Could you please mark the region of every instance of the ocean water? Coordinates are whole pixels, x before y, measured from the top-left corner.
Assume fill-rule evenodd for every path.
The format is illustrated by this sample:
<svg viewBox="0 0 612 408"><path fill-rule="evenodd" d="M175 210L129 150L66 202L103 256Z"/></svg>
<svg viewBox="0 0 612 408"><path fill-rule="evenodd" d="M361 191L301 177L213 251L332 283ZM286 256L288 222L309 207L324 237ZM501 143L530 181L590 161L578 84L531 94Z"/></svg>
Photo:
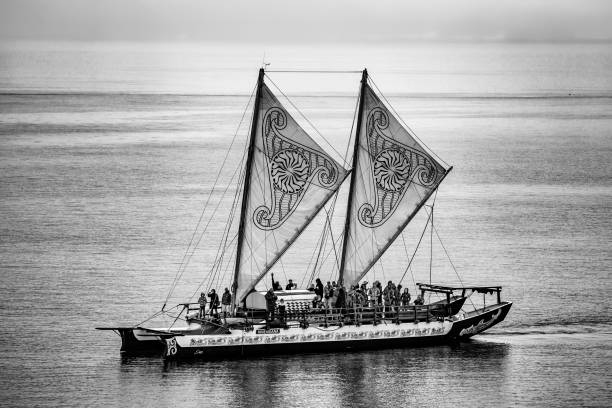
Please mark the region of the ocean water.
<svg viewBox="0 0 612 408"><path fill-rule="evenodd" d="M262 406L408 406L609 406L612 402L612 330L609 300L612 296L612 50L608 44L573 44L431 43L260 47L230 44L4 43L0 48L0 305L3 334L0 341L1 406ZM366 66L377 86L415 133L453 168L437 195L434 221L445 247L434 240L432 274L435 282L457 282L454 266L464 282L504 285L502 297L515 303L505 322L459 346L316 355L285 356L235 361L164 364L160 358L120 358L118 337L93 327L143 321L163 305L196 227L212 220L167 303L187 300L201 288L229 286L229 264L212 280L210 271L235 189L231 174L240 167L250 117L248 111L241 123L265 51L270 70L359 70ZM359 73L321 74L269 72L270 77L312 124L293 111L296 117L324 147L345 153L359 84ZM291 278L304 285L311 271L307 268L321 230L318 219L274 271L281 283ZM406 245L393 246L367 278L399 281L427 217L419 216L406 231ZM414 292L414 282L429 280L429 245L425 242L403 282ZM220 168L219 187L212 192L212 204L222 203L218 212L203 209ZM346 197L340 191L334 219L337 234ZM325 267L319 274L323 280L334 278Z"/></svg>

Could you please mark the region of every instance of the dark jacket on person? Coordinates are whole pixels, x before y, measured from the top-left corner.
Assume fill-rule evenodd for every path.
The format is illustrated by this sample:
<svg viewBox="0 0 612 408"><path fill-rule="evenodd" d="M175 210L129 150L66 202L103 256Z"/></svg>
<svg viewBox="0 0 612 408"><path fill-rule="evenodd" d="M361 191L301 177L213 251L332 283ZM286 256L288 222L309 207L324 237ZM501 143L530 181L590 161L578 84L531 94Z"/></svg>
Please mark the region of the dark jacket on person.
<svg viewBox="0 0 612 408"><path fill-rule="evenodd" d="M343 286L342 288L337 289L337 297L335 307L338 308L345 308L346 306L346 292Z"/></svg>
<svg viewBox="0 0 612 408"><path fill-rule="evenodd" d="M315 290L315 294L321 298L322 299L323 297L324 287L321 281L319 280L317 280Z"/></svg>
<svg viewBox="0 0 612 408"><path fill-rule="evenodd" d="M211 308L215 308L219 306L219 298L217 293L216 292L212 292L207 295L210 297L210 306Z"/></svg>
<svg viewBox="0 0 612 408"><path fill-rule="evenodd" d="M266 304L268 311L273 311L276 305L277 296L276 296L273 292L269 291L265 294Z"/></svg>
<svg viewBox="0 0 612 408"><path fill-rule="evenodd" d="M286 307L282 302L278 307L278 314L281 320L284 321L286 316Z"/></svg>

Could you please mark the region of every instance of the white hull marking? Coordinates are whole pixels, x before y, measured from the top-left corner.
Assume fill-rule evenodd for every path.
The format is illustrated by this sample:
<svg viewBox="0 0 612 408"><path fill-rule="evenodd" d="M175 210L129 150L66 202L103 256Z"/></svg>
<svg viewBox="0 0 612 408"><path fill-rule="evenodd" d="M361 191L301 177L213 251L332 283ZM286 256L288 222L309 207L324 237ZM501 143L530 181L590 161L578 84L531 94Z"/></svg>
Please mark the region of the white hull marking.
<svg viewBox="0 0 612 408"><path fill-rule="evenodd" d="M491 319L486 321L486 323L484 319L479 321L477 324L469 326L470 327L465 328L460 331L459 336L474 335L481 332L486 329L490 327L496 322L498 318L501 313L501 308L496 313L492 315Z"/></svg>
<svg viewBox="0 0 612 408"><path fill-rule="evenodd" d="M325 330L313 327L306 329L293 328L274 333L262 334L260 329L251 332L235 331L228 335L203 335L183 336L167 339L168 345L177 345L184 348L189 348L227 346L270 344L284 344L293 343L351 341L393 338L406 338L436 336L440 336L449 332L452 326L452 322L435 322L433 323L422 323L418 324L410 323L400 325L372 326L346 326L342 328Z"/></svg>

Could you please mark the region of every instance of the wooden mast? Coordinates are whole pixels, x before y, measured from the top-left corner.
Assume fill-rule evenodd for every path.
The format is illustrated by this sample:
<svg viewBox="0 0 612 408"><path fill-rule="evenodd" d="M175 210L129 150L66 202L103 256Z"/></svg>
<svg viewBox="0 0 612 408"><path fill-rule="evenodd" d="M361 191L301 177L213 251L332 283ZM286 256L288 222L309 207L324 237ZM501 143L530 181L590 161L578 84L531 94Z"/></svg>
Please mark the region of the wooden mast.
<svg viewBox="0 0 612 408"><path fill-rule="evenodd" d="M238 286L238 276L239 276L245 225L246 213L246 209L248 202L250 187L250 182L252 169L253 155L258 124L261 93L264 77L264 68L260 68L258 76L257 86L254 104L254 110L245 169L245 177L243 189L238 235L236 257L234 276L232 288L232 303L235 308L236 296Z"/></svg>
<svg viewBox="0 0 612 408"><path fill-rule="evenodd" d="M356 180L356 176L355 172L357 168L358 162L360 138L361 129L366 86L368 76L367 69L364 69L362 73L360 96L358 110L358 116L355 136L352 166L352 171L347 208L347 213L345 219L345 224L343 246L338 283L341 285L344 279L344 270L346 262L346 252L349 239L350 225L352 218L351 210L354 191Z"/></svg>

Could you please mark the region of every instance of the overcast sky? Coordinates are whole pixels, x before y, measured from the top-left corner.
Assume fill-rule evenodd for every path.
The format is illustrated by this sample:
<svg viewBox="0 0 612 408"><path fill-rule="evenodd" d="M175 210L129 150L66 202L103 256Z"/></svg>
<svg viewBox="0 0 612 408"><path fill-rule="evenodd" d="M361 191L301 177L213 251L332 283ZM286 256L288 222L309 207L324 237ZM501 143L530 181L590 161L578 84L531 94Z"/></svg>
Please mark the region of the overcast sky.
<svg viewBox="0 0 612 408"><path fill-rule="evenodd" d="M0 0L0 39L60 40L197 41L395 41L419 39L442 40L502 40L521 41L612 40L612 0L396 0L304 0L300 1L282 0L11 0Z"/></svg>

